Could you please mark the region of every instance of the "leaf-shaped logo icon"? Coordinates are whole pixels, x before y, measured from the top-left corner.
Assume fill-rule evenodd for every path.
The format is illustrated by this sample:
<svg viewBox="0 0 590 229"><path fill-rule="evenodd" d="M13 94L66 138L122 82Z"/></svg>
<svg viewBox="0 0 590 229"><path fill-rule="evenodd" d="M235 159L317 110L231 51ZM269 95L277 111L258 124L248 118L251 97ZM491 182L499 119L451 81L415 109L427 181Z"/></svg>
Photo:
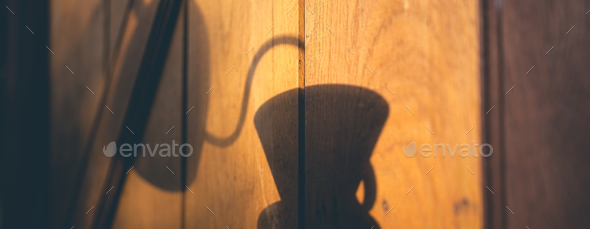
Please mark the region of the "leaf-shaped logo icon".
<svg viewBox="0 0 590 229"><path fill-rule="evenodd" d="M415 142L411 142L407 147L404 147L404 155L407 157L412 157L416 155L417 150Z"/></svg>
<svg viewBox="0 0 590 229"><path fill-rule="evenodd" d="M105 148L103 145L103 153L108 157L113 157L116 153L116 144L113 140L113 142L110 142Z"/></svg>

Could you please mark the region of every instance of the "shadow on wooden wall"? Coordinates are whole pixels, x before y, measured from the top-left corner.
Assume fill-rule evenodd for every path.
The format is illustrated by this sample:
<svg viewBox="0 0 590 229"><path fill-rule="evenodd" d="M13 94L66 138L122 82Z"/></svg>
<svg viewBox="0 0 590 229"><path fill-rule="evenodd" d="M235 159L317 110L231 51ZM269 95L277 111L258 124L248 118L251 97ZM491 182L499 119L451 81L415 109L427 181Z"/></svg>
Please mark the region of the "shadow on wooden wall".
<svg viewBox="0 0 590 229"><path fill-rule="evenodd" d="M296 206L305 209L305 220L308 227L338 228L343 227L366 228L380 228L376 221L368 214L376 199L376 185L374 172L369 160L376 143L389 113L389 106L381 96L370 90L355 86L330 84L306 87L305 92L315 96L314 103L306 103L306 113L303 118L298 116L298 89L290 90L274 97L262 105L256 113L254 122L280 196L282 200L267 207L260 215L257 228L270 228L273 224L282 228L296 228ZM305 161L298 161L298 143L291 140L297 138L299 121L305 123L305 139L299 139L305 142ZM304 179L305 196L303 200L297 198L297 179ZM364 197L362 203L357 200L356 193L361 182L364 182ZM303 163L306 172L297 174L298 163Z"/></svg>

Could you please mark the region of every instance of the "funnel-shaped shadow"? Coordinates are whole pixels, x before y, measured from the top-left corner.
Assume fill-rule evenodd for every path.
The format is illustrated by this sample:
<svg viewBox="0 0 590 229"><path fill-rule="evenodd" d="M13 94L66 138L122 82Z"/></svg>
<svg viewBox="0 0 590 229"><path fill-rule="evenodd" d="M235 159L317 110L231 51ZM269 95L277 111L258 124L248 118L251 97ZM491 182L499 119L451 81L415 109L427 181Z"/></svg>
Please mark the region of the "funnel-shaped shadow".
<svg viewBox="0 0 590 229"><path fill-rule="evenodd" d="M374 174L369 159L388 115L389 108L385 100L375 92L360 87L343 85L319 85L305 88L305 117L298 117L298 90L294 89L275 96L260 107L256 113L254 122L280 196L281 200L267 207L260 215L258 221L258 228L298 228L298 208L305 207L305 228L380 228L368 212L375 202L376 188ZM298 142L305 140L305 161L298 161ZM298 183L299 179L304 179L305 200L298 199ZM364 197L361 204L356 197L356 192L362 180L364 184ZM305 139L298 139L298 122L305 122ZM298 163L305 163L305 174L298 174Z"/></svg>

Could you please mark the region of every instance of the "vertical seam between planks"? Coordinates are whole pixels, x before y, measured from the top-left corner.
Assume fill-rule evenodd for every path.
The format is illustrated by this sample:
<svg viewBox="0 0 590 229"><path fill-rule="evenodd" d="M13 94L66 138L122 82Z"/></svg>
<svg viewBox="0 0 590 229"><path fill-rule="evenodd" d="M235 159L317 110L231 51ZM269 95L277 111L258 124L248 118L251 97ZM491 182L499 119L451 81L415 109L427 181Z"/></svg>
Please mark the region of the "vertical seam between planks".
<svg viewBox="0 0 590 229"><path fill-rule="evenodd" d="M187 106L187 82L187 78L188 70L187 72L188 52L188 8L188 0L184 0L181 7L184 7L183 11L182 44L182 81L181 85L182 89L182 96L181 113L182 117L181 122L181 138L182 144L187 143L187 114L183 114L186 110ZM182 190L181 206L180 213L181 211L180 224L182 229L186 228L185 227L186 201L186 191L187 183L186 179L187 175L187 162L185 157L180 157L181 161L181 185L180 189Z"/></svg>
<svg viewBox="0 0 590 229"><path fill-rule="evenodd" d="M299 0L298 5L298 47L299 56L298 65L298 208L298 228L302 229L305 228L305 0Z"/></svg>

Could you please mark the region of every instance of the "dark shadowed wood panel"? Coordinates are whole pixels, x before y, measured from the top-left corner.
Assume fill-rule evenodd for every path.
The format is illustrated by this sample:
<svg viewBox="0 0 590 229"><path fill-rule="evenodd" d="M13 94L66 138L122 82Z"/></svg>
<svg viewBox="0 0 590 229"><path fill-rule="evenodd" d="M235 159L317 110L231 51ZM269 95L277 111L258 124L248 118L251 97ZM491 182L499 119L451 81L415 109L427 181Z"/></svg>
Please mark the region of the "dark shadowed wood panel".
<svg viewBox="0 0 590 229"><path fill-rule="evenodd" d="M109 39L107 44L109 47L109 54L111 54L116 45L119 36L122 28L126 22L126 15L131 8L133 4L136 0L109 0L105 2L104 7L109 10L107 11L108 17L104 22L109 24L108 28L108 33Z"/></svg>
<svg viewBox="0 0 590 229"><path fill-rule="evenodd" d="M104 13L102 5L104 1L96 0L87 1L56 0L50 1L51 29L49 44L37 44L42 48L46 49L50 57L51 95L51 180L51 201L52 211L49 212L52 226L57 228L62 227L69 207L71 203L75 187L75 178L79 168L85 145L87 141L96 115L99 102L105 87L104 82L105 78L103 72L104 45L103 29ZM51 51L44 46L50 47Z"/></svg>
<svg viewBox="0 0 590 229"><path fill-rule="evenodd" d="M590 99L590 81L588 74L590 67L587 62L590 58L590 15L586 14L590 7L590 2L581 0L553 1L528 1L507 0L503 2L503 43L505 74L503 88L505 99L505 109L500 111L504 116L506 168L506 204L514 213L505 210L509 228L590 228L590 199L588 192L590 185L590 170L588 166L590 162L588 132L590 128ZM526 74L533 65L533 70Z"/></svg>
<svg viewBox="0 0 590 229"><path fill-rule="evenodd" d="M491 157L483 161L484 175L484 184L487 188L484 191L484 198L485 212L484 220L485 228L505 228L506 222L505 218L506 214L505 201L506 194L505 175L505 164L506 156L504 148L503 119L504 102L505 94L502 82L503 78L502 45L502 20L501 0L486 0L481 2L481 12L480 17L482 26L480 31L481 37L480 41L482 66L481 70L482 80L482 105L481 109L482 121L482 133L484 141L494 146L495 154Z"/></svg>
<svg viewBox="0 0 590 229"><path fill-rule="evenodd" d="M181 136L182 124L182 79L183 37L184 33L182 13L177 23L168 54L153 106L151 110L145 133L141 143L154 149L158 149L158 153L153 157L149 155L149 150L145 149L145 156L138 156L135 160L133 169L128 173L116 214L113 228L181 228L182 216L182 192L184 188L181 183L182 175L181 160L178 150L182 140ZM160 151L167 148L162 144L168 144L176 151L171 151L169 157L160 157ZM138 155L142 153L144 149L138 147ZM162 155L168 155L164 151Z"/></svg>
<svg viewBox="0 0 590 229"><path fill-rule="evenodd" d="M134 4L128 14L124 15L126 23L120 37L120 49L115 49L109 59L109 65L101 63L102 57L97 60L88 60L83 53L67 57L88 64L96 64L98 69L108 65L109 69L101 69L98 74L104 74L101 79L97 79L94 85L109 84L101 86L98 91L94 90L97 102L101 96L105 96L104 107L93 104L86 104L89 110L99 108L96 118L92 113L83 115L87 119L78 121L67 120L55 121L54 124L70 124L74 126L92 125L97 118L96 133L95 138L87 139L78 144L88 144L88 151L81 149L75 152L82 157L88 157L82 160L74 161L69 158L60 160L60 163L74 163L75 169L71 172L78 177L73 178L74 186L69 191L68 198L72 203L66 203L66 219L62 219L59 226L88 228L94 219L101 196L105 195L105 180L111 159L106 157L102 151L104 146L118 137L141 59L152 23L158 1L134 1ZM84 43L90 37L85 37L77 33L73 32L66 37L61 39L71 39L63 42L71 44L82 43L84 48L98 46L106 50L107 46L103 43L97 43L88 44ZM77 91L81 88L86 89L83 83L58 90L66 94ZM53 2L55 8L62 7L76 11L75 4L60 4ZM77 101L76 95L68 95L57 99L71 99ZM94 8L103 9L104 5L98 3ZM52 15L58 18L64 15L56 12ZM85 110L81 107L71 107L75 110ZM85 18L77 14L71 21L75 21L77 17ZM63 73L52 73L53 77ZM55 36L62 34L55 30ZM77 133L82 136L90 133ZM94 26L85 26L85 28L94 28ZM57 70L58 64L52 64ZM55 83L63 83L64 79ZM104 20L92 20L101 22ZM102 25L96 28L104 28Z"/></svg>
<svg viewBox="0 0 590 229"><path fill-rule="evenodd" d="M302 9L296 1L218 1L190 0L188 13L187 106L187 140L194 148L194 154L187 159L186 183L190 190L185 189L185 224L186 228L296 228L297 210L297 105L296 89L298 85L298 61L299 13ZM280 109L264 109L279 104Z"/></svg>
<svg viewBox="0 0 590 229"><path fill-rule="evenodd" d="M2 146L0 153L0 197L0 228L45 228L52 218L48 213L52 208L49 201L49 177L50 143L50 101L49 54L45 46L49 40L49 1L45 0L22 1L14 0L5 0L0 3L5 9L0 15L2 23L1 45L0 70L0 117L0 139Z"/></svg>
<svg viewBox="0 0 590 229"><path fill-rule="evenodd" d="M305 15L305 214L305 228L418 228L483 228L483 193L481 157L444 157L439 152L438 157L423 158L417 155L412 158L404 157L403 148L413 141L418 145L439 143L448 144L453 148L458 144L481 144L481 116L479 48L479 6L477 1L407 1L403 0L385 1L325 1L307 0Z"/></svg>

